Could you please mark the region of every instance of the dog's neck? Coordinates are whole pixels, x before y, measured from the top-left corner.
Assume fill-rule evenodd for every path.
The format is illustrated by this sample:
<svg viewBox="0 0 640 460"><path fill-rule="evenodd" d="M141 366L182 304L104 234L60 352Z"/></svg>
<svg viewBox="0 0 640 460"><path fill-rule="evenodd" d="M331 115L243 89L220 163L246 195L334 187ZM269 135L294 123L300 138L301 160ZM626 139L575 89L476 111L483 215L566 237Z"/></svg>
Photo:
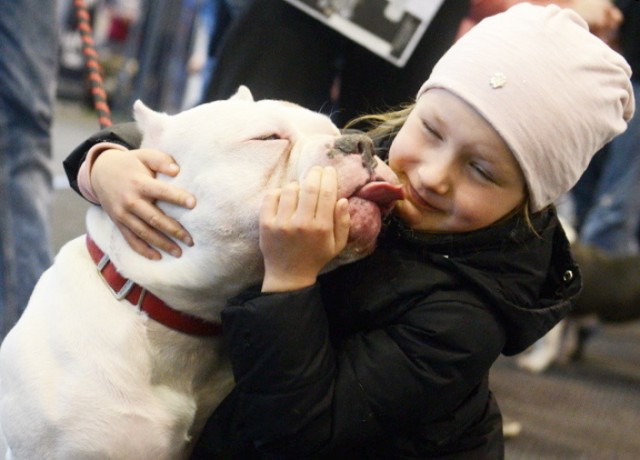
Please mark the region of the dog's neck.
<svg viewBox="0 0 640 460"><path fill-rule="evenodd" d="M257 284L261 281L263 274L262 258L256 241L238 242L244 249L233 252L227 245L209 246L204 243L195 248L183 247L183 256L178 259L164 253L160 261L148 260L133 251L115 226L100 207L90 208L87 214L87 228L88 232L103 252L107 253L122 275L142 286L176 309L210 321L220 321L220 314L228 299L250 286ZM255 245L247 251L247 246Z"/></svg>
<svg viewBox="0 0 640 460"><path fill-rule="evenodd" d="M98 272L104 281L111 289L112 293L117 300L127 301L148 315L152 319L173 330L199 337L216 337L222 334L221 322L207 321L182 311L178 311L138 284L122 276L107 254L100 249L90 235L85 236L86 247L97 268Z"/></svg>

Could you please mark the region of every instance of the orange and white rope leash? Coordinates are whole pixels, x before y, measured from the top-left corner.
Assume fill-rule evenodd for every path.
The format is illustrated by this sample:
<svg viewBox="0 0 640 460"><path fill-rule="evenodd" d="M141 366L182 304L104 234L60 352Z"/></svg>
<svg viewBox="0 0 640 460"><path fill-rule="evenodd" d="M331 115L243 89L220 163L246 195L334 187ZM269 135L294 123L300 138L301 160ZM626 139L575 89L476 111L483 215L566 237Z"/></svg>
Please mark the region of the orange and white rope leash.
<svg viewBox="0 0 640 460"><path fill-rule="evenodd" d="M90 21L90 16L84 0L74 0L74 4L76 11L76 15L78 22L78 28L82 42L82 51L84 58L87 71L87 75L90 86L94 107L98 114L98 120L101 128L105 128L112 125L111 114L104 85L101 66L98 61L98 57L93 36L93 32Z"/></svg>

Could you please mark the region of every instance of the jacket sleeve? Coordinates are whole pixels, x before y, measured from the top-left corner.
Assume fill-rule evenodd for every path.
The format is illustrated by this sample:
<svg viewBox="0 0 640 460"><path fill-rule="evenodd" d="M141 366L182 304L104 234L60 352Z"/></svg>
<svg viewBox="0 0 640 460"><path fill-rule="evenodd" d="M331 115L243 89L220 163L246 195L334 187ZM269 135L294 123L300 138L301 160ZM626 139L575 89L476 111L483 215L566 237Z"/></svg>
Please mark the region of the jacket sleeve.
<svg viewBox="0 0 640 460"><path fill-rule="evenodd" d="M491 365L499 355L504 339L504 333L495 318L484 308L459 302L436 302L413 308L402 316L401 320L387 327L356 333L336 347L331 343L328 322L317 285L300 291L264 295L257 293L236 298L223 312L223 322L230 349L238 400L235 416L240 420L238 438L264 452L296 457L353 447L381 436L387 436L451 417L485 377Z"/></svg>
<svg viewBox="0 0 640 460"><path fill-rule="evenodd" d="M70 185L76 192L82 196L78 188L77 178L78 172L85 158L87 153L91 147L101 142L111 142L120 144L129 148L137 148L141 145L142 136L135 122L119 124L103 130L93 135L73 150L63 162L64 169Z"/></svg>

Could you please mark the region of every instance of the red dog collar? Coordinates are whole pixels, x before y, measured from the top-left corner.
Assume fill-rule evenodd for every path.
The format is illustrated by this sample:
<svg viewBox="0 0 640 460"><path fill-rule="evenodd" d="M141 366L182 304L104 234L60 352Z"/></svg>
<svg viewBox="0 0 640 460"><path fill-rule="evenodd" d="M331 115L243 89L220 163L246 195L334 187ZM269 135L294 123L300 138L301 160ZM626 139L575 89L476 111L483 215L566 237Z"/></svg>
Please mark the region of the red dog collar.
<svg viewBox="0 0 640 460"><path fill-rule="evenodd" d="M223 333L221 323L210 321L173 309L160 299L139 285L119 274L116 268L109 258L87 234L86 241L87 249L92 259L97 266L98 272L118 301L124 299L148 314L149 317L171 329L191 335L198 336L219 336Z"/></svg>

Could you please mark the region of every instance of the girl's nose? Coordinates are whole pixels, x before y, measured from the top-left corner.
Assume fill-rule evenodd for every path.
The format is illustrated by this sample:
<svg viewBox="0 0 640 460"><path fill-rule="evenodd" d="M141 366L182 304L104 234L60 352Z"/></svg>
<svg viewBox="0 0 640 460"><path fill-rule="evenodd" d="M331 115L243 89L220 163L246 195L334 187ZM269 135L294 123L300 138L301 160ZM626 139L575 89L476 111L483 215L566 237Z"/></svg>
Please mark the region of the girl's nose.
<svg viewBox="0 0 640 460"><path fill-rule="evenodd" d="M432 158L421 165L419 172L421 182L424 187L431 190L435 193L442 195L446 194L451 189L452 173L452 166L450 161L445 157L440 155L436 158Z"/></svg>

